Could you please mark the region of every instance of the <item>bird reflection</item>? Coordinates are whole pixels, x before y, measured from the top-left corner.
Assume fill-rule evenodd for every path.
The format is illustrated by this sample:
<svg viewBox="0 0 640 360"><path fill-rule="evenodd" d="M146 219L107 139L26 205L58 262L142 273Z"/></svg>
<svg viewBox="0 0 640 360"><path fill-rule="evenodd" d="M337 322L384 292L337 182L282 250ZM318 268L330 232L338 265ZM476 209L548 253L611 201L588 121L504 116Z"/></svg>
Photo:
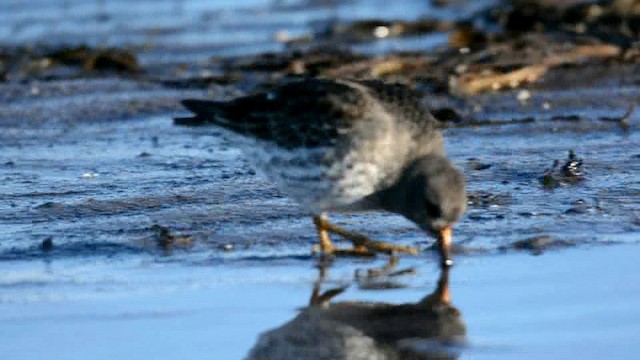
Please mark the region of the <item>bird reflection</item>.
<svg viewBox="0 0 640 360"><path fill-rule="evenodd" d="M352 301L332 302L333 299L344 291L346 287L329 289L323 292L321 288L327 272L327 267L321 267L319 279L314 286L309 304L292 320L280 327L262 334L248 356L248 360L310 359L321 360L402 360L457 359L460 347L464 342L466 330L460 311L451 304L451 297L449 289L449 268L443 268L435 290L416 303L393 304L388 303ZM377 277L392 274L393 263L385 268L368 272L367 277Z"/></svg>

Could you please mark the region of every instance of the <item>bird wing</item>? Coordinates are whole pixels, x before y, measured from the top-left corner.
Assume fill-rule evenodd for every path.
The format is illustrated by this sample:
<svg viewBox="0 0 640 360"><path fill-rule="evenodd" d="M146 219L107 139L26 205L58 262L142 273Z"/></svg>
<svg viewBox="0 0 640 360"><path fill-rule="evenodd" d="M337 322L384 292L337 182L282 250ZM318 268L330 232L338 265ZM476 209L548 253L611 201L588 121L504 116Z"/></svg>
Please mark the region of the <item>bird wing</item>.
<svg viewBox="0 0 640 360"><path fill-rule="evenodd" d="M348 82L340 82L329 80L315 79L286 84L271 91L243 97L227 102L188 99L181 101L183 105L196 115L189 118L175 118L175 124L189 126L216 125L241 134L272 142L284 148L317 147L335 143L342 133L351 128L353 122L363 118L367 109L367 103L372 101L371 96L361 88L350 86Z"/></svg>
<svg viewBox="0 0 640 360"><path fill-rule="evenodd" d="M364 80L358 82L367 88L370 94L378 100L387 112L406 121L414 122L421 127L428 126L438 127L438 120L434 117L426 106L422 102L424 97L421 93L402 84L392 84L377 80Z"/></svg>
<svg viewBox="0 0 640 360"><path fill-rule="evenodd" d="M395 117L418 124L421 128L438 126L437 121L421 102L422 97L420 93L401 84L389 84L376 80L352 81L337 81L325 79L311 79L287 84L271 91L243 97L227 102L187 99L181 103L196 116L175 119L175 124L190 126L216 125L241 134L273 142L282 147L288 148L324 146L335 143L341 134L351 129L355 122L370 119L369 112L374 102L380 104L386 112Z"/></svg>

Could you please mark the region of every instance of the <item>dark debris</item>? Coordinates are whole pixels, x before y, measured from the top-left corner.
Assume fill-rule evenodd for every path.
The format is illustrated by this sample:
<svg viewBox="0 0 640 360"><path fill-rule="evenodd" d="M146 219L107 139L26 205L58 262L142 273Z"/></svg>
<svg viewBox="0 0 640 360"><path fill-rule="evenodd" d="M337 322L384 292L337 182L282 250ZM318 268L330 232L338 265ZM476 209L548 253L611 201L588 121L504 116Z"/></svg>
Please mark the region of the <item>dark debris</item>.
<svg viewBox="0 0 640 360"><path fill-rule="evenodd" d="M78 66L87 70L92 70L101 71L101 70L122 72L135 73L141 71L137 58L131 51L115 48L93 48L86 45L74 47L64 47L47 51L40 58L50 60L52 65L59 64L73 66Z"/></svg>
<svg viewBox="0 0 640 360"><path fill-rule="evenodd" d="M492 165L488 163L484 162L480 159L476 158L470 158L468 159L467 160L467 168L470 170L476 171L480 171L485 170L491 168Z"/></svg>
<svg viewBox="0 0 640 360"><path fill-rule="evenodd" d="M70 78L89 77L93 74L98 73L111 72L131 74L137 74L143 71L133 51L119 48L96 48L85 45L75 46L60 46L54 47L41 45L39 46L24 46L0 47L0 67L1 81L24 80L28 79L51 80L62 78Z"/></svg>
<svg viewBox="0 0 640 360"><path fill-rule="evenodd" d="M467 202L469 206L474 207L479 207L486 208L492 206L498 206L509 205L512 201L512 197L510 193L492 193L485 191L478 191L474 192L469 192L467 195Z"/></svg>
<svg viewBox="0 0 640 360"><path fill-rule="evenodd" d="M558 240L546 235L541 235L517 241L507 245L499 247L498 250L503 251L516 250L529 252L533 255L540 255L546 250L576 246L575 242L567 240Z"/></svg>
<svg viewBox="0 0 640 360"><path fill-rule="evenodd" d="M592 213L601 212L605 210L596 204L596 206L587 200L583 199L578 199L572 203L570 208L565 211L565 214L570 215L579 215Z"/></svg>
<svg viewBox="0 0 640 360"><path fill-rule="evenodd" d="M618 117L600 117L601 121L617 123L623 130L628 131L630 127L630 123L629 121L632 116L635 112L636 105L632 103L622 116Z"/></svg>
<svg viewBox="0 0 640 360"><path fill-rule="evenodd" d="M552 167L548 169L546 169L544 175L539 179L544 188L551 189L568 184L576 184L585 180L586 175L582 168L583 164L583 160L577 156L573 150L570 150L567 158L561 166L561 161L555 160Z"/></svg>
<svg viewBox="0 0 640 360"><path fill-rule="evenodd" d="M513 33L550 32L566 33L575 36L589 36L611 42L621 46L628 47L640 36L640 8L637 1L621 0L580 1L573 0L565 1L539 0L517 0L515 1L504 1L497 6L485 12L485 20L499 25L504 31Z"/></svg>
<svg viewBox="0 0 640 360"><path fill-rule="evenodd" d="M44 252L49 252L53 250L54 248L53 238L52 237L48 237L44 239L41 244L41 250Z"/></svg>
<svg viewBox="0 0 640 360"><path fill-rule="evenodd" d="M334 46L315 46L305 50L292 50L280 53L266 53L261 55L236 58L223 62L222 66L226 73L230 72L245 71L268 72L279 76L294 75L318 76L330 69L334 69L343 65L365 60L365 56L354 53L347 49Z"/></svg>
<svg viewBox="0 0 640 360"><path fill-rule="evenodd" d="M155 224L148 229L153 232L152 239L157 245L160 248L164 250L170 250L176 247L190 247L193 242L192 237L188 235L180 235L172 234L169 228L167 227Z"/></svg>

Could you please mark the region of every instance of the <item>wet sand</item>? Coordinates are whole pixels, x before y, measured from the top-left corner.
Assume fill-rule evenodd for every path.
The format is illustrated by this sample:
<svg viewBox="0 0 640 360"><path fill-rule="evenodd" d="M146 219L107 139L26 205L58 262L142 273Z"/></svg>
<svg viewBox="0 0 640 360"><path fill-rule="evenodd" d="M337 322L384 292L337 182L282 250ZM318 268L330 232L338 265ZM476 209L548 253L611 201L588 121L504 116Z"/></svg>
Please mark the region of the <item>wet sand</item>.
<svg viewBox="0 0 640 360"><path fill-rule="evenodd" d="M40 67L42 59L26 50L0 81L0 353L7 359L195 358L240 359L247 355L261 334L290 322L307 303L319 272L309 250L317 240L310 220L267 180L249 167L247 159L214 129L209 134L173 126L172 117L186 114L178 102L185 97L229 98L264 87L289 75L291 59L267 62L268 71L254 70L263 51L284 52L283 37L305 37L330 24L382 17L394 21L414 21L423 15L447 20L462 18L490 1L442 8L412 1L380 14L378 1L286 3L240 2L228 9L214 2L166 1L125 6L120 2L60 2L37 2L27 9L20 2L4 2L0 11L14 14L0 28L3 49L26 45L118 46L135 54L144 73L90 70L74 65ZM624 115L640 96L640 74L634 61L615 59L552 67L539 82L519 88L461 96L435 91L425 93L425 103L436 109L454 109L462 118L446 123L446 148L454 163L464 171L469 187L469 211L455 228L456 264L450 275L452 301L467 329L465 345L454 347L451 357L496 359L634 358L639 351L639 290L635 275L640 229L640 143L638 111ZM338 259L328 270L327 287L351 285L333 300L400 303L416 302L434 290L438 277L432 241L402 218L380 213L331 216L337 223L379 239L422 248L419 257L402 257L398 268L416 267L416 272L367 285L354 281L354 271L383 265L385 260ZM405 50L430 53L447 42L448 30L382 39L343 39L338 27L328 27L335 32L327 41L340 41L371 62ZM413 77L408 81L428 90L432 80ZM573 161L579 172L566 175L563 166ZM326 60L305 59L308 69ZM252 64L253 70L227 64ZM579 160L568 159L572 150Z"/></svg>

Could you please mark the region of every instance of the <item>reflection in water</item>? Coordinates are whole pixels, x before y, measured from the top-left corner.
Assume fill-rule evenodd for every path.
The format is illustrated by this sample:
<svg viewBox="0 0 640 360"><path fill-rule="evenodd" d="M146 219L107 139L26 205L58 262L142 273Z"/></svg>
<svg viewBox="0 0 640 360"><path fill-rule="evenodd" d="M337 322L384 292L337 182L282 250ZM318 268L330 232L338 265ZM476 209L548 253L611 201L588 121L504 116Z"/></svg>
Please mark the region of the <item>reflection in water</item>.
<svg viewBox="0 0 640 360"><path fill-rule="evenodd" d="M417 303L393 304L378 302L329 302L336 296L343 292L346 288L338 288L321 292L320 288L327 269L321 269L319 278L314 287L309 305L305 308L292 320L280 327L262 334L257 343L248 355L248 360L314 359L385 360L398 359L457 359L457 349L464 340L466 329L459 311L450 303L449 282L449 269L442 270L436 289Z"/></svg>

